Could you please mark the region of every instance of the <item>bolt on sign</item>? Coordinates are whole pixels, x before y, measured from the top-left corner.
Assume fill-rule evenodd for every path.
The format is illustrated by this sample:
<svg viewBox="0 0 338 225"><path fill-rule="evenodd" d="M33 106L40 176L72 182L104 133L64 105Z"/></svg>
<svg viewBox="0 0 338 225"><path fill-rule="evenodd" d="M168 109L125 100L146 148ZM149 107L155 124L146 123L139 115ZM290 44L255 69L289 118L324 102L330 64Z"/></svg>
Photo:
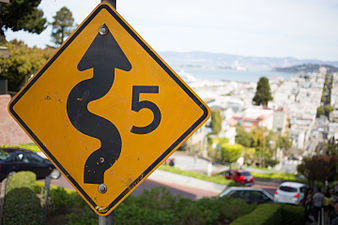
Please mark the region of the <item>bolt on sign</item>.
<svg viewBox="0 0 338 225"><path fill-rule="evenodd" d="M209 118L210 112L206 105L109 4L102 3L90 14L41 69L12 100L9 105L9 110L14 118L81 195L98 215L107 215L143 181L192 134Z"/></svg>

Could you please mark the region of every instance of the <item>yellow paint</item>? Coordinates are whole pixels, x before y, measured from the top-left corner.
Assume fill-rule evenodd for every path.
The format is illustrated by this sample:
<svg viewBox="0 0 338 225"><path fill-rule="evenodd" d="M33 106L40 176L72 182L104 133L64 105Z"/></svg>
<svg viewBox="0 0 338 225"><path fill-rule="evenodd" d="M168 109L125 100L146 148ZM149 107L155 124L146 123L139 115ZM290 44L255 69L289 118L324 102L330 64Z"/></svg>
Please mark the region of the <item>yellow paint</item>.
<svg viewBox="0 0 338 225"><path fill-rule="evenodd" d="M97 214L106 215L114 208L108 211L103 210L134 181L139 178L141 182L131 189L127 195L149 175L144 176L143 172L157 159L190 127L202 116L203 111L134 39L112 16L106 9L102 9L32 86L27 91L15 105L13 109L30 129L46 147L55 158L76 181L95 203L103 209ZM73 127L68 118L66 108L67 98L72 88L80 82L93 76L93 70L78 71L77 66L86 51L96 36L99 28L103 23L107 26L133 67L130 71L115 69L115 78L112 88L105 96L88 104L89 111L111 121L118 129L122 139L121 155L112 167L105 172L104 181L108 191L104 194L98 193L98 184L87 184L83 183L84 164L89 155L100 147L100 140L83 134ZM162 118L159 126L153 132L141 135L131 133L130 129L134 126L146 126L153 120L153 114L148 108L137 112L131 110L132 89L133 85L152 85L159 86L159 94L140 94L140 101L147 100L156 104L161 112ZM91 205L94 211L98 211ZM101 157L100 162L105 160Z"/></svg>

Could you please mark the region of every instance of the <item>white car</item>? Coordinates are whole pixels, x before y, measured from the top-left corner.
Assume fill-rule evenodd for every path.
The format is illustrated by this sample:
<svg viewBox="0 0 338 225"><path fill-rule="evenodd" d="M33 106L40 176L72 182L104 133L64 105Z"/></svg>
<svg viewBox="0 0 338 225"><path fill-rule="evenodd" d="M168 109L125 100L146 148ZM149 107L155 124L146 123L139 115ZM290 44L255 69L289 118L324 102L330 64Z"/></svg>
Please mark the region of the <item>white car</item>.
<svg viewBox="0 0 338 225"><path fill-rule="evenodd" d="M308 185L300 183L294 182L285 182L281 184L280 184L279 188L275 191L274 198L275 202L284 203L294 204L297 205L303 199L305 190L306 190L307 186Z"/></svg>

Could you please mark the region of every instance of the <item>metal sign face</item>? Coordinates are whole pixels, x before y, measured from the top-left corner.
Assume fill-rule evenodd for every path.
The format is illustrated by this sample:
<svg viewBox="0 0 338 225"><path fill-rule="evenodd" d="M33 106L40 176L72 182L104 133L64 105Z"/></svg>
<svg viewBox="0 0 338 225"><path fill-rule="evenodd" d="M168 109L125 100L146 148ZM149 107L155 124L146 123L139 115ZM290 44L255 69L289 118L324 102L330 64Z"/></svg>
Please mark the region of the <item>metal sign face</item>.
<svg viewBox="0 0 338 225"><path fill-rule="evenodd" d="M98 215L107 215L196 130L207 120L210 114L208 107L145 42L109 4L102 3L94 10L58 50L55 54L14 98L9 105L9 111L15 119L41 149L58 168Z"/></svg>

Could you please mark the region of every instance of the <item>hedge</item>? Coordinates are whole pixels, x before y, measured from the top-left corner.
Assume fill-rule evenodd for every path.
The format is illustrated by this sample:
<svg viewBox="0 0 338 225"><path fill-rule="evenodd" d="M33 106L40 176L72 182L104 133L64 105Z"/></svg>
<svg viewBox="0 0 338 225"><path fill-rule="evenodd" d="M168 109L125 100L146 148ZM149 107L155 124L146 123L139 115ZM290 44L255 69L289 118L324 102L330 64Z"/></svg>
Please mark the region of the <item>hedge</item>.
<svg viewBox="0 0 338 225"><path fill-rule="evenodd" d="M8 182L8 191L5 198L4 210L3 219L3 224L8 225L28 225L26 224L34 225L38 225L43 224L43 211L41 207L40 200L33 191L34 187L35 179L35 174L31 172L20 172L11 176Z"/></svg>
<svg viewBox="0 0 338 225"><path fill-rule="evenodd" d="M250 205L241 200L228 197L219 198L215 197L211 198L204 198L196 201L178 196L171 196L169 190L163 187L157 187L149 191L147 190L139 196L130 196L123 201L114 211L114 222L118 225L156 225L160 224L167 225L215 225L228 224L235 219L249 213L257 207L254 203ZM77 205L82 201L75 201L75 208L68 210L67 221L67 225L97 225L97 217L87 205L83 203L81 207Z"/></svg>
<svg viewBox="0 0 338 225"><path fill-rule="evenodd" d="M299 206L289 205L282 205L282 212L283 224L294 225L306 224L305 223L304 212L304 208Z"/></svg>
<svg viewBox="0 0 338 225"><path fill-rule="evenodd" d="M299 206L288 205L269 203L267 204L263 204L257 207L254 211L247 215L240 217L231 223L230 225L253 225L251 224L260 225L278 225L282 224L295 225L304 225L304 209Z"/></svg>
<svg viewBox="0 0 338 225"><path fill-rule="evenodd" d="M23 171L21 172L15 173L14 175L10 176L10 177L7 184L7 193L16 188L18 188L25 187L30 189L33 190L35 185L36 180L36 176L35 173L27 171Z"/></svg>
<svg viewBox="0 0 338 225"><path fill-rule="evenodd" d="M42 151L38 148L38 146L33 143L27 143L29 144L24 144L10 145L6 144L0 145L0 147L6 148L7 147L21 148L33 151L34 152L38 152Z"/></svg>

